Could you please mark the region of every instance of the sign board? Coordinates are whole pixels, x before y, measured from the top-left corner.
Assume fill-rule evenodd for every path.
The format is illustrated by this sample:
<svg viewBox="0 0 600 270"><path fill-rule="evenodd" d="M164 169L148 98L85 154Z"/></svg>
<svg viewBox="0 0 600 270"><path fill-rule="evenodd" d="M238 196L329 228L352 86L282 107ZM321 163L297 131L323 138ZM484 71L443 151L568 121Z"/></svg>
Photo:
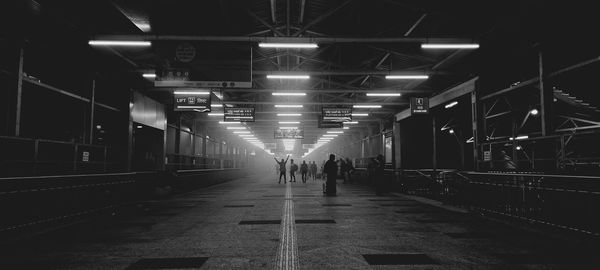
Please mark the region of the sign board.
<svg viewBox="0 0 600 270"><path fill-rule="evenodd" d="M200 96L196 95L188 95L190 96L182 95L174 95L174 111L192 111L196 110L204 112L210 112L211 110L210 104L211 100L210 95L204 95Z"/></svg>
<svg viewBox="0 0 600 270"><path fill-rule="evenodd" d="M342 128L343 126L343 122L328 122L322 121L321 117L319 117L318 120L318 128Z"/></svg>
<svg viewBox="0 0 600 270"><path fill-rule="evenodd" d="M352 108L348 107L323 107L322 110L322 118L323 122L347 122L352 121Z"/></svg>
<svg viewBox="0 0 600 270"><path fill-rule="evenodd" d="M410 101L411 101L410 106L412 115L413 114L428 114L429 112L429 99L425 97L412 97Z"/></svg>
<svg viewBox="0 0 600 270"><path fill-rule="evenodd" d="M254 122L255 120L255 108L253 107L224 107L224 121L227 122Z"/></svg>
<svg viewBox="0 0 600 270"><path fill-rule="evenodd" d="M303 129L297 128L299 129L276 129L274 132L274 139L302 139L304 138L304 134Z"/></svg>
<svg viewBox="0 0 600 270"><path fill-rule="evenodd" d="M274 150L276 149L277 145L276 143L264 143L264 145L265 149L269 149Z"/></svg>
<svg viewBox="0 0 600 270"><path fill-rule="evenodd" d="M484 151L483 154L483 160L486 161L491 161L491 151Z"/></svg>
<svg viewBox="0 0 600 270"><path fill-rule="evenodd" d="M310 149L314 148L314 144L302 144L302 148L305 149Z"/></svg>
<svg viewBox="0 0 600 270"><path fill-rule="evenodd" d="M194 46L190 43L186 42L187 43L182 43L180 44L176 47L175 56L178 61L184 63L189 63L193 61L196 55L196 50Z"/></svg>
<svg viewBox="0 0 600 270"><path fill-rule="evenodd" d="M242 44L235 42L212 42L159 40L161 41L153 41L153 50L159 64L154 84L157 87L185 87L208 88L252 88L252 61L251 46L247 44Z"/></svg>
<svg viewBox="0 0 600 270"><path fill-rule="evenodd" d="M90 153L87 151L83 151L82 154L82 162L89 162L90 160L89 161L90 157Z"/></svg>

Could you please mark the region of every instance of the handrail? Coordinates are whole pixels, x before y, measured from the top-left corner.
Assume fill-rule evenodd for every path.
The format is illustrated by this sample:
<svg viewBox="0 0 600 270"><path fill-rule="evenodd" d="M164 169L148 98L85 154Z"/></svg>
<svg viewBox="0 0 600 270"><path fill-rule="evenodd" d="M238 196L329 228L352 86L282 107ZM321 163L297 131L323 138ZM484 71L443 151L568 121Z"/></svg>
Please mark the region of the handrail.
<svg viewBox="0 0 600 270"><path fill-rule="evenodd" d="M589 176L563 175L541 174L512 173L491 173L481 172L465 171L461 172L461 173L473 175L492 175L513 176L527 176L557 178L562 178L581 179L600 180L600 176Z"/></svg>
<svg viewBox="0 0 600 270"><path fill-rule="evenodd" d="M119 176L134 175L138 173L144 173L142 172L128 172L126 173L120 173L98 174L91 174L69 175L58 175L38 176L34 176L12 177L8 177L0 178L0 181L17 180L22 180L41 179L45 179L68 178L89 177L94 177L115 176Z"/></svg>
<svg viewBox="0 0 600 270"><path fill-rule="evenodd" d="M176 173L196 172L203 172L220 171L232 170L236 170L247 169L245 168L222 168L218 169L196 169L180 170L176 170Z"/></svg>

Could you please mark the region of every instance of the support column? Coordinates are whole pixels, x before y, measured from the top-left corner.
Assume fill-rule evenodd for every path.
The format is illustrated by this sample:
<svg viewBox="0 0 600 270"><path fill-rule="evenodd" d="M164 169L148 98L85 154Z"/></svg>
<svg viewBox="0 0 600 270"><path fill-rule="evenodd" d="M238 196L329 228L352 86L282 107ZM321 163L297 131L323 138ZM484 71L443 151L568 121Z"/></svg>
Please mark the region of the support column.
<svg viewBox="0 0 600 270"><path fill-rule="evenodd" d="M92 81L91 95L90 98L90 114L89 129L88 140L88 144L92 144L93 142L94 123L95 119L94 120L95 114L94 116L95 106L95 95L96 81L94 78Z"/></svg>
<svg viewBox="0 0 600 270"><path fill-rule="evenodd" d="M401 151L402 151L401 146L400 129L401 127L399 122L394 122L393 125L393 132L392 149L393 157L392 161L394 165L394 169L400 169L402 168L402 164Z"/></svg>
<svg viewBox="0 0 600 270"><path fill-rule="evenodd" d="M545 136L553 132L552 121L552 117L553 93L551 87L545 87L545 76L543 64L543 53L540 48L539 55L539 80L540 98L541 126L542 136Z"/></svg>
<svg viewBox="0 0 600 270"><path fill-rule="evenodd" d="M432 116L432 139L433 143L432 152L432 170L433 168L432 177L434 177L437 173L437 135L436 120L435 116Z"/></svg>
<svg viewBox="0 0 600 270"><path fill-rule="evenodd" d="M474 167L476 171L479 171L479 147L478 124L478 116L477 99L476 92L472 90L471 95L471 114L472 122L473 150L473 157Z"/></svg>
<svg viewBox="0 0 600 270"><path fill-rule="evenodd" d="M130 90L129 103L128 127L128 138L127 159L127 172L131 172L132 168L133 148L134 143L133 128L133 123L132 114L134 107L134 102L133 91Z"/></svg>
<svg viewBox="0 0 600 270"><path fill-rule="evenodd" d="M15 137L19 137L20 135L21 108L22 100L22 95L23 73L24 55L24 51L23 44L20 49L19 64L18 68L17 81L16 105L15 108L15 126L14 133Z"/></svg>

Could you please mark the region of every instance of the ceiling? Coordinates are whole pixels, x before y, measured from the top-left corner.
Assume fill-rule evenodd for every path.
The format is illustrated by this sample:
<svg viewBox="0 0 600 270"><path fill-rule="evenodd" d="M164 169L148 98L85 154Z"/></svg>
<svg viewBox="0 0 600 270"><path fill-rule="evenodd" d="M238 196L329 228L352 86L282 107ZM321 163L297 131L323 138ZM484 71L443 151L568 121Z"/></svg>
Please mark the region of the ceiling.
<svg viewBox="0 0 600 270"><path fill-rule="evenodd" d="M355 109L355 113L369 113L368 117L355 117L360 122L345 133L365 135L365 128L380 128L391 121L394 114L408 107L409 98L415 96L430 96L477 76L479 50L422 50L420 44L440 40L452 42L483 42L494 31L508 32L521 28L515 35L530 33L519 24L506 18L532 19L523 15L540 5L540 1L504 1L492 4L485 1L349 0L222 0L208 1L186 0L122 0L84 1L28 0L26 9L31 13L50 18L82 39L157 39L200 40L213 42L230 41L247 44L252 47L252 89L213 89L225 104L252 104L256 106L256 122L247 124L262 142L273 142L273 130L278 126L277 121L297 121L293 119L277 117L276 113L284 110L275 108L274 104L303 104L304 108L284 111L296 111L302 113L300 126L305 129L305 139L301 143L313 143L326 130L317 128L317 120L323 106L334 105L373 104L383 105L378 109ZM139 74L157 69L156 56L152 49L107 48L97 50L101 55L117 59L119 72ZM259 40L275 40L292 41L296 39L301 41L312 40L320 44L318 49L291 50L259 48L257 44ZM172 104L172 89L156 88L152 82L139 76L135 88L167 104ZM290 71L310 74L311 78L306 81L271 80L266 78L267 73ZM430 75L428 80L385 80L385 74L413 73ZM277 90L302 90L308 94L304 97L275 97L270 94ZM188 113L183 116L210 125L216 125L218 120L199 113ZM402 97L367 97L366 92L400 92Z"/></svg>

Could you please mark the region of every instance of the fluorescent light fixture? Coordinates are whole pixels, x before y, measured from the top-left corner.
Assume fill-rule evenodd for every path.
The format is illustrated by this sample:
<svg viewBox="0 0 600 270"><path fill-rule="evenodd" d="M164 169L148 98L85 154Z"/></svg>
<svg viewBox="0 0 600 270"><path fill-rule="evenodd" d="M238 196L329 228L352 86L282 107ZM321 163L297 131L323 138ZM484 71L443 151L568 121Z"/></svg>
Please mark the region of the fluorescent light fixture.
<svg viewBox="0 0 600 270"><path fill-rule="evenodd" d="M310 76L308 75L287 75L279 74L276 74L272 75L267 75L267 79L310 79Z"/></svg>
<svg viewBox="0 0 600 270"><path fill-rule="evenodd" d="M224 113L208 113L208 116L224 116Z"/></svg>
<svg viewBox="0 0 600 270"><path fill-rule="evenodd" d="M203 91L174 91L173 94L178 95L209 95L210 93L211 92Z"/></svg>
<svg viewBox="0 0 600 270"><path fill-rule="evenodd" d="M336 137L339 135L331 134L327 134L323 135L323 137Z"/></svg>
<svg viewBox="0 0 600 270"><path fill-rule="evenodd" d="M249 134L252 132L248 131L235 131L232 133L237 134Z"/></svg>
<svg viewBox="0 0 600 270"><path fill-rule="evenodd" d="M254 137L254 135L248 134L240 134L237 136L244 137Z"/></svg>
<svg viewBox="0 0 600 270"><path fill-rule="evenodd" d="M302 114L298 113L278 113L277 116L302 116Z"/></svg>
<svg viewBox="0 0 600 270"><path fill-rule="evenodd" d="M120 41L100 40L90 40L87 44L94 46L139 46L143 47L146 46L151 46L151 42L149 41Z"/></svg>
<svg viewBox="0 0 600 270"><path fill-rule="evenodd" d="M358 122L356 121L353 121L349 122L342 122L345 124L358 124Z"/></svg>
<svg viewBox="0 0 600 270"><path fill-rule="evenodd" d="M145 73L141 75L145 78L156 78L156 74L152 73Z"/></svg>
<svg viewBox="0 0 600 270"><path fill-rule="evenodd" d="M453 107L459 103L456 101L454 101L450 103L445 105L446 110L447 109Z"/></svg>
<svg viewBox="0 0 600 270"><path fill-rule="evenodd" d="M384 78L389 79L401 79L412 80L423 79L427 79L430 77L427 75L388 75Z"/></svg>
<svg viewBox="0 0 600 270"><path fill-rule="evenodd" d="M367 93L366 96L374 96L391 97L398 97L402 95L399 93Z"/></svg>
<svg viewBox="0 0 600 270"><path fill-rule="evenodd" d="M514 139L516 140L520 140L527 139L529 138L528 135L524 135L520 136L518 136Z"/></svg>
<svg viewBox="0 0 600 270"><path fill-rule="evenodd" d="M280 121L277 123L282 124L300 124L300 122L298 121Z"/></svg>
<svg viewBox="0 0 600 270"><path fill-rule="evenodd" d="M450 44L421 44L421 48L424 49L475 49L479 48L479 44L454 44L448 43Z"/></svg>
<svg viewBox="0 0 600 270"><path fill-rule="evenodd" d="M327 133L332 134L342 134L345 132L341 131L327 131Z"/></svg>
<svg viewBox="0 0 600 270"><path fill-rule="evenodd" d="M366 113L352 113L352 116L360 116L358 117L363 116L367 116L370 114Z"/></svg>
<svg viewBox="0 0 600 270"><path fill-rule="evenodd" d="M299 105L285 104L279 104L274 106L277 108L303 108L303 105Z"/></svg>
<svg viewBox="0 0 600 270"><path fill-rule="evenodd" d="M351 128L349 127L345 127L347 126L343 127L343 129L346 129L344 130L349 129Z"/></svg>
<svg viewBox="0 0 600 270"><path fill-rule="evenodd" d="M228 130L241 130L246 129L246 127L227 127Z"/></svg>
<svg viewBox="0 0 600 270"><path fill-rule="evenodd" d="M289 93L285 92L273 92L272 95L275 96L306 96L306 93L301 93L293 92Z"/></svg>
<svg viewBox="0 0 600 270"><path fill-rule="evenodd" d="M353 108L380 108L383 106L379 105L353 105Z"/></svg>
<svg viewBox="0 0 600 270"><path fill-rule="evenodd" d="M233 124L241 124L241 122L233 122L219 121L219 124L226 124L224 125Z"/></svg>
<svg viewBox="0 0 600 270"><path fill-rule="evenodd" d="M223 104L211 104L211 107L223 107Z"/></svg>
<svg viewBox="0 0 600 270"><path fill-rule="evenodd" d="M314 43L259 43L259 47L264 48L288 48L309 49L318 48L318 44Z"/></svg>
<svg viewBox="0 0 600 270"><path fill-rule="evenodd" d="M279 127L279 129L298 129L298 127Z"/></svg>
<svg viewBox="0 0 600 270"><path fill-rule="evenodd" d="M141 31L145 32L149 32L151 31L151 27L149 23L147 22L134 22L134 23Z"/></svg>
<svg viewBox="0 0 600 270"><path fill-rule="evenodd" d="M142 129L144 127L140 125L137 126L138 129Z"/></svg>

